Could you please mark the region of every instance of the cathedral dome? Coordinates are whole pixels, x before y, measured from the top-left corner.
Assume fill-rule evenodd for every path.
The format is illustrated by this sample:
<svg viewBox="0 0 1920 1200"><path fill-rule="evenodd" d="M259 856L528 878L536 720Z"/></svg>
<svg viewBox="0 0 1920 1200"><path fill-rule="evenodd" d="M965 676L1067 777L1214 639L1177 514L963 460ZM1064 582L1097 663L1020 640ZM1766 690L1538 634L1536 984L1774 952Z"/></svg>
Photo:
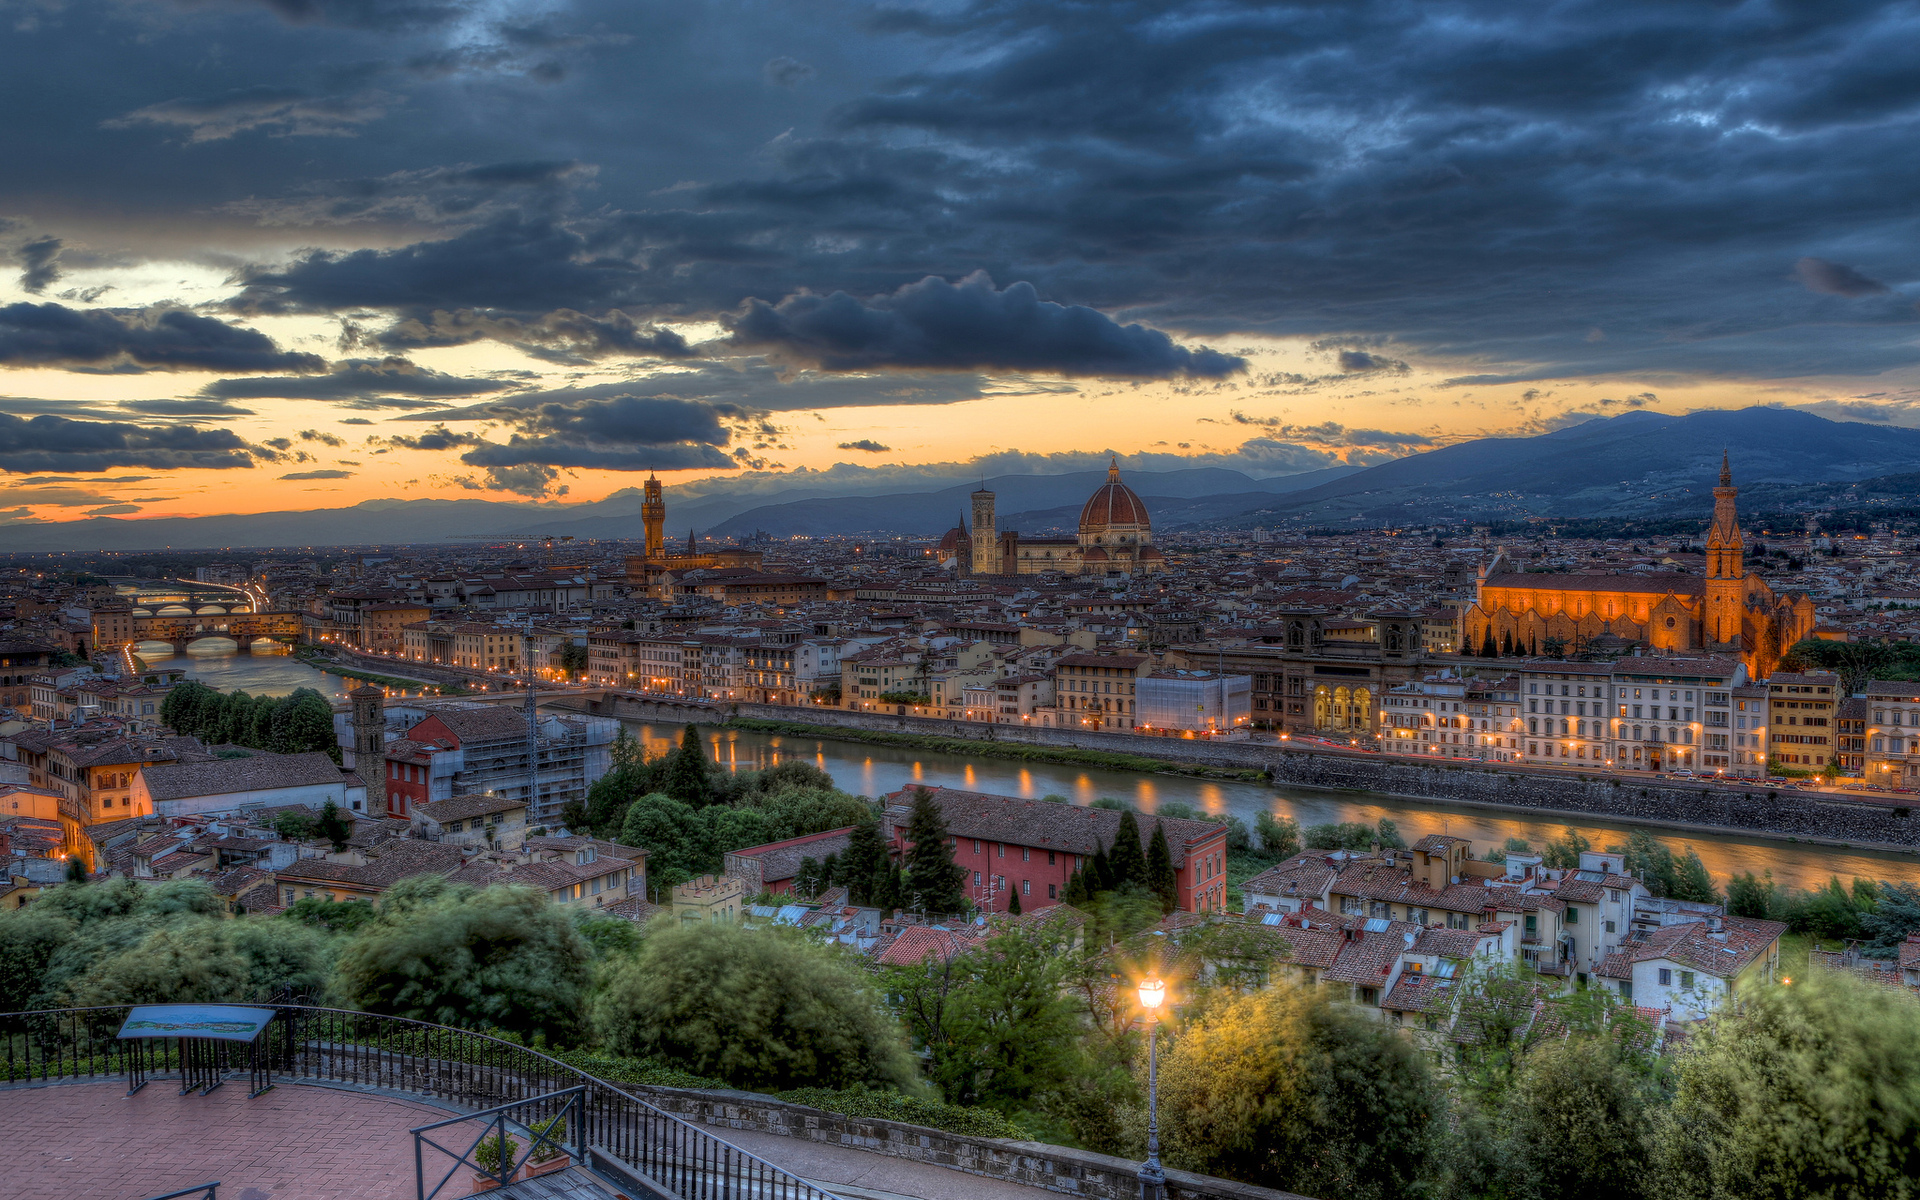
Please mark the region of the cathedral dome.
<svg viewBox="0 0 1920 1200"><path fill-rule="evenodd" d="M1110 466L1108 481L1091 496L1083 508L1079 523L1079 533L1083 538L1110 532L1145 533L1150 529L1150 524L1146 508L1136 494L1120 481L1117 462Z"/></svg>

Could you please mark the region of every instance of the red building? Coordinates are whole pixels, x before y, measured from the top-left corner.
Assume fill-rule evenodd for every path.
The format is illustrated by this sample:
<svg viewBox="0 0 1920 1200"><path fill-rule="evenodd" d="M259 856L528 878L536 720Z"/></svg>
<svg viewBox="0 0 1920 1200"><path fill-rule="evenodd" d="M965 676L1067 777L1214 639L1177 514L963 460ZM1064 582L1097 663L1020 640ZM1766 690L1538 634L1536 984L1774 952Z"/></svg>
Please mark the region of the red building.
<svg viewBox="0 0 1920 1200"><path fill-rule="evenodd" d="M1100 848L1111 848L1122 813L1053 801L1031 800L938 787L929 789L949 828L956 863L966 871L965 888L970 899L983 910L1006 912L1011 895L1018 894L1024 911L1060 901L1071 874ZM1144 853L1157 822L1165 831L1177 880L1177 908L1194 913L1226 908L1227 827L1219 823L1136 814ZM882 826L892 854L902 857L909 845L906 834L915 787L889 794Z"/></svg>
<svg viewBox="0 0 1920 1200"><path fill-rule="evenodd" d="M812 858L816 864L824 861L829 855L842 856L848 848L851 826L728 852L724 856L724 874L739 878L747 883L749 897L767 893L785 894L791 892L803 859Z"/></svg>

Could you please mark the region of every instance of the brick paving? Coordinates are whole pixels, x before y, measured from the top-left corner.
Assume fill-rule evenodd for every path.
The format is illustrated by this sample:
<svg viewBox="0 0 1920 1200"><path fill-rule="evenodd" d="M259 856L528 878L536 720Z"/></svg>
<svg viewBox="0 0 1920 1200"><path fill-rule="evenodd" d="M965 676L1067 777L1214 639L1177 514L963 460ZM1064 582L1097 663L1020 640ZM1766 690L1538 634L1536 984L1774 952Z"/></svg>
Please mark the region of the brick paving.
<svg viewBox="0 0 1920 1200"><path fill-rule="evenodd" d="M452 1116L443 1109L388 1098L286 1083L250 1101L242 1079L204 1096L179 1096L176 1082L160 1078L129 1099L122 1082L88 1083L0 1090L0 1122L14 1137L5 1191L12 1200L137 1200L219 1179L221 1200L410 1200L414 1195L413 1146L408 1129ZM464 1195L467 1189L457 1178L444 1195Z"/></svg>

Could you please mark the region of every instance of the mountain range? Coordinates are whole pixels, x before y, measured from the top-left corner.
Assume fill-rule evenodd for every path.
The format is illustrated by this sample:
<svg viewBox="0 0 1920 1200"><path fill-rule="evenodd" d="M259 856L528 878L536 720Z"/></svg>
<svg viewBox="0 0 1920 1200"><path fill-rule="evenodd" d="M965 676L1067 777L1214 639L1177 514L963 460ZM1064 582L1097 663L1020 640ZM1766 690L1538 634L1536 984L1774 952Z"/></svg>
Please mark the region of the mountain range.
<svg viewBox="0 0 1920 1200"><path fill-rule="evenodd" d="M1673 416L1643 411L1591 421L1531 438L1478 438L1365 468L1339 467L1263 480L1220 468L1125 473L1124 479L1145 501L1158 529L1255 526L1294 522L1447 522L1498 516L1594 517L1700 513L1709 509L1723 449L1731 459L1737 485L1767 495L1809 485L1874 480L1897 493L1908 484L1897 477L1920 470L1920 430L1831 420L1797 410L1757 407ZM595 502L562 505L463 499L374 499L339 509L136 520L101 518L72 522L22 522L0 527L0 551L324 546L433 541L461 535L521 537L568 533L581 540L639 538L642 491L630 487ZM969 515L969 494L982 485L996 492L997 527L1034 532L1074 529L1084 500L1105 480L1104 472L1090 471L1055 475L1005 475L982 480L879 495L832 493L845 482L821 477L769 495L711 480L697 497L681 502L667 489L669 536L695 531L714 536L875 533L936 537Z"/></svg>

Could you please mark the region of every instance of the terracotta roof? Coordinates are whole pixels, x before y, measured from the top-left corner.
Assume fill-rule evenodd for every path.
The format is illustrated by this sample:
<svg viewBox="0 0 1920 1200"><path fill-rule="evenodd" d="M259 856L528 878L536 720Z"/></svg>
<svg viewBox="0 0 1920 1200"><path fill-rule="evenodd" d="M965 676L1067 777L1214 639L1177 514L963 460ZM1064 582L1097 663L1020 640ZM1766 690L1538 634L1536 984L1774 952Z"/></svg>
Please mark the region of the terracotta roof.
<svg viewBox="0 0 1920 1200"><path fill-rule="evenodd" d="M342 782L342 769L324 752L316 751L286 755L258 752L247 758L217 759L195 763L165 763L143 767L141 774L151 798L158 801L338 783Z"/></svg>
<svg viewBox="0 0 1920 1200"><path fill-rule="evenodd" d="M464 852L460 846L405 839L397 839L375 850L365 865L306 858L276 872L278 880L322 882L376 889L384 888L403 879L422 874L449 874L461 865Z"/></svg>
<svg viewBox="0 0 1920 1200"><path fill-rule="evenodd" d="M1704 579L1699 576L1676 573L1651 573L1636 575L1520 573L1501 573L1486 577L1484 587L1563 592L1601 592L1636 593L1659 596L1698 596L1704 594Z"/></svg>
<svg viewBox="0 0 1920 1200"><path fill-rule="evenodd" d="M930 790L952 836L1090 856L1099 848L1111 846L1122 814L1108 809L1094 809L1057 801L1033 800L937 787ZM1226 826L1210 822L1135 814L1144 850L1149 843L1155 823L1164 827L1174 868L1183 866L1189 848L1225 836ZM887 797L890 806L904 813L917 789L909 786ZM906 821L896 821L903 836Z"/></svg>
<svg viewBox="0 0 1920 1200"><path fill-rule="evenodd" d="M974 949L985 939L973 929L949 929L935 926L909 925L882 941L876 948L875 962L892 966L916 965L934 956L946 960Z"/></svg>
<svg viewBox="0 0 1920 1200"><path fill-rule="evenodd" d="M526 800L495 793L483 793L478 795L460 796L418 806L413 811L439 823L526 809Z"/></svg>

